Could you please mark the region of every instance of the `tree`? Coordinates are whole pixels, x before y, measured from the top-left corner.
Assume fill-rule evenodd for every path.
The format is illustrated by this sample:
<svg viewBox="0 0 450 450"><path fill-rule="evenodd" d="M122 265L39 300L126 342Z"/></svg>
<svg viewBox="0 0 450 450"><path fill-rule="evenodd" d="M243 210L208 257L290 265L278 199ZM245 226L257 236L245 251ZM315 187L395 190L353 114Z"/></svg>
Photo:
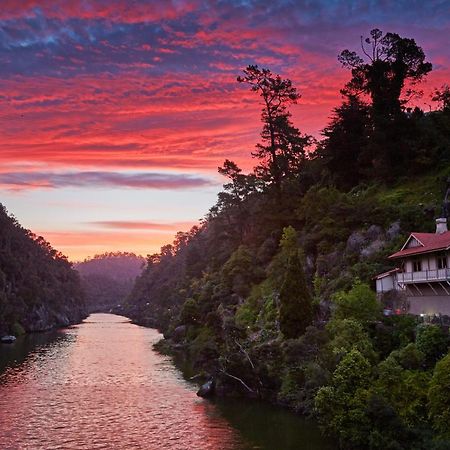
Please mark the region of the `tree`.
<svg viewBox="0 0 450 450"><path fill-rule="evenodd" d="M284 282L280 291L280 328L285 338L296 338L302 335L311 323L313 314L312 301L306 282L299 256L294 254L289 261Z"/></svg>
<svg viewBox="0 0 450 450"><path fill-rule="evenodd" d="M443 359L436 364L431 382L428 396L429 402L429 413L435 429L445 438L450 439L450 354L447 354Z"/></svg>
<svg viewBox="0 0 450 450"><path fill-rule="evenodd" d="M331 353L330 357L333 359L329 363L333 365L338 360L354 349L358 350L364 357L372 361L376 360L376 353L374 352L373 345L368 334L364 329L361 323L354 319L349 318L345 318L341 320L333 320L328 323L326 327L327 330L330 334L331 339L327 345L327 350Z"/></svg>
<svg viewBox="0 0 450 450"><path fill-rule="evenodd" d="M218 172L227 178L231 181L223 185L224 191L218 193L217 212L221 213L226 220L227 224L236 228L235 234L239 237L239 241L242 242L246 230L246 226L249 220L248 209L244 207L251 195L260 190L260 184L255 174L244 175L241 169L232 161L226 159L222 167L218 167Z"/></svg>
<svg viewBox="0 0 450 450"><path fill-rule="evenodd" d="M371 366L368 360L357 350L353 349L346 355L342 359L333 374L330 385L320 388L315 398L315 407L319 415L319 419L325 429L329 433L339 437L340 441L344 448L367 448L367 432L370 427L370 422L366 412L368 400L366 387L370 385Z"/></svg>
<svg viewBox="0 0 450 450"><path fill-rule="evenodd" d="M336 308L333 315L333 319L354 319L364 324L379 319L381 310L380 305L376 300L376 296L372 289L367 285L357 280L348 292L341 291L335 294L333 300Z"/></svg>
<svg viewBox="0 0 450 450"><path fill-rule="evenodd" d="M367 159L364 150L367 146L371 125L369 114L370 109L368 105L355 95L348 95L340 107L334 108L334 115L331 122L322 132L325 138L314 155L320 158L328 173L328 177L340 188L349 189L358 184L371 169L371 161Z"/></svg>
<svg viewBox="0 0 450 450"><path fill-rule="evenodd" d="M286 271L290 258L299 252L297 231L291 226L283 228L282 235L279 244L279 251L273 258L267 270L272 287L275 291L279 292L284 282Z"/></svg>
<svg viewBox="0 0 450 450"><path fill-rule="evenodd" d="M311 142L311 137L300 133L290 120L291 116L287 106L297 103L300 96L290 79L282 79L279 75L275 75L268 69L261 69L256 65L250 65L243 71L245 76L236 78L238 82L249 84L252 91L259 92L263 106L261 118L264 125L261 135L262 143L257 145L257 151L252 155L262 161L255 169L256 173L265 181L280 191L283 179L298 173L305 159L305 149Z"/></svg>
<svg viewBox="0 0 450 450"><path fill-rule="evenodd" d="M417 330L416 343L418 350L424 353L426 362L431 366L440 358L448 352L449 337L439 325L420 325Z"/></svg>
<svg viewBox="0 0 450 450"><path fill-rule="evenodd" d="M248 175L242 174L242 170L232 161L225 159L223 166L218 168L218 172L229 179L231 181L223 185L225 192L219 193L219 202L237 205L240 205L250 194L258 191L258 185L256 177L253 173Z"/></svg>
<svg viewBox="0 0 450 450"><path fill-rule="evenodd" d="M187 325L199 325L201 316L199 308L197 303L193 298L188 298L184 303L181 309L180 316L180 323Z"/></svg>
<svg viewBox="0 0 450 450"><path fill-rule="evenodd" d="M403 423L411 429L422 426L426 423L426 410L428 386L430 379L429 373L424 371L404 369L397 359L398 353L393 352L390 356L380 363L377 368L378 378L374 384L375 389L385 398L394 409L399 418L401 418Z"/></svg>
<svg viewBox="0 0 450 450"><path fill-rule="evenodd" d="M245 245L240 245L237 250L233 252L229 259L225 263L222 270L222 278L225 285L233 292L243 297L249 294L252 285L255 281L253 257L249 249Z"/></svg>
<svg viewBox="0 0 450 450"><path fill-rule="evenodd" d="M15 218L8 215L6 208L0 204L0 335L15 333L19 331L35 331L79 322L85 314L84 294L80 282L79 274L72 267L65 256L53 248L43 237L34 235L31 231L22 228Z"/></svg>
<svg viewBox="0 0 450 450"><path fill-rule="evenodd" d="M297 236L295 231L291 226L284 229L282 241L280 242L281 252L288 257L285 271L284 280L279 294L280 308L280 329L286 339L296 338L303 334L312 321L313 314L312 299L307 286L305 276L301 262L301 257L298 250L297 243Z"/></svg>
<svg viewBox="0 0 450 450"><path fill-rule="evenodd" d="M342 94L358 96L362 94L369 96L371 100L370 116L372 129L368 143L363 149L361 160L373 168L375 177L390 181L403 172L407 171L411 162L415 156L409 140L414 131L414 116L408 117L402 110L408 100L421 93L413 89L432 69L431 63L425 61L425 54L413 39L403 38L394 33L383 34L381 30L373 29L365 40L361 37L362 58L355 51L343 50L338 58L343 66L351 70L352 77L343 90Z"/></svg>
<svg viewBox="0 0 450 450"><path fill-rule="evenodd" d="M443 111L450 112L450 87L448 84L444 84L440 89L435 89L432 96L432 101L433 101L437 102L442 110Z"/></svg>
<svg viewBox="0 0 450 450"><path fill-rule="evenodd" d="M373 29L365 40L361 36L361 48L365 59L353 51L346 50L342 51L338 58L344 67L351 69L352 78L345 88L343 92L358 95L364 93L371 97L374 115L380 117L393 118L401 112L401 106L405 103L405 99L401 99L406 83L409 82L413 85L419 83L432 69L432 64L425 61L425 55L421 47L417 45L414 39L404 38L395 33L388 33L384 34L378 29ZM413 92L410 88L405 94L410 96Z"/></svg>

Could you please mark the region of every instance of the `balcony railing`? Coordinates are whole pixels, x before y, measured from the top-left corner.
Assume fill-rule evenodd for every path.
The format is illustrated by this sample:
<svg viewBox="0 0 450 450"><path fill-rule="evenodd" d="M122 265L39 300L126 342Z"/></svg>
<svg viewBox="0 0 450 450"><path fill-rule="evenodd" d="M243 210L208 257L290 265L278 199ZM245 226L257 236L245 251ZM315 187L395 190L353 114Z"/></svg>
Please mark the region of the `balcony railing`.
<svg viewBox="0 0 450 450"><path fill-rule="evenodd" d="M430 282L443 281L450 280L450 268L443 268L445 269L428 270L424 271L410 272L397 272L397 283L415 283Z"/></svg>

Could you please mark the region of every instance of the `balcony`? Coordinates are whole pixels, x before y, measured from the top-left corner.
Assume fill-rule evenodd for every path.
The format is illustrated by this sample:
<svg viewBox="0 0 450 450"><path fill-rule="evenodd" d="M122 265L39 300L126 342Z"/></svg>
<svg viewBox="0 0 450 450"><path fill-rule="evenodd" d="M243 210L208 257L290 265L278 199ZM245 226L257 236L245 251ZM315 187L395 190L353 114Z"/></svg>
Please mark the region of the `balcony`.
<svg viewBox="0 0 450 450"><path fill-rule="evenodd" d="M450 280L450 268L444 268L442 269L431 270L412 272L398 272L396 275L398 283L406 284L415 283L440 282Z"/></svg>

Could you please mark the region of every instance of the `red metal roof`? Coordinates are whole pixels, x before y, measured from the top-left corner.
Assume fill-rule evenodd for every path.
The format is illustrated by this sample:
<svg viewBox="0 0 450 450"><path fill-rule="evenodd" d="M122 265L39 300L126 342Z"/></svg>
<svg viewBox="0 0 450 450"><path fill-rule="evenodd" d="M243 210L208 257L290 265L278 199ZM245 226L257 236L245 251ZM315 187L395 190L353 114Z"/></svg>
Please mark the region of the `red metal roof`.
<svg viewBox="0 0 450 450"><path fill-rule="evenodd" d="M392 269L383 273L377 275L372 278L373 279L375 280L383 278L392 274L396 272L399 272L400 270L399 268L395 268L393 269Z"/></svg>
<svg viewBox="0 0 450 450"><path fill-rule="evenodd" d="M412 238L415 238L421 245L415 247L409 248L405 248L389 256L389 258L393 259L407 256L444 250L448 249L450 246L450 231L439 234L433 233L411 233L406 243Z"/></svg>

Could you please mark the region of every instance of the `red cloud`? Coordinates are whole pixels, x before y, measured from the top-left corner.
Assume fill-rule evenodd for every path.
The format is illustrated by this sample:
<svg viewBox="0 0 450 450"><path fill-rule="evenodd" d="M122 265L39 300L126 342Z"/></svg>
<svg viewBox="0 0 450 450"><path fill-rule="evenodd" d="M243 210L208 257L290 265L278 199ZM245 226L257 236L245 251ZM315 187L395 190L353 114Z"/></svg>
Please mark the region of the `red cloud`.
<svg viewBox="0 0 450 450"><path fill-rule="evenodd" d="M93 170L128 168L153 170L164 168L215 171L225 158L234 159L247 170L253 166L250 154L259 138L260 126L259 98L235 82L235 74L228 71L215 74L211 79L195 74L184 74L182 84L177 76L168 73L155 80L138 73L122 75L79 76L66 79L45 77L19 77L3 81L0 95L4 97L0 119L0 160L3 164L3 171L11 171L9 165L21 163L47 164L56 168L72 167L86 167ZM299 104L292 109L294 122L303 131L319 135L319 130L325 125L332 110L339 102L339 90L349 75L336 66L333 70L317 56L311 59L316 67L297 65L286 73L299 87L302 97ZM428 94L433 86L443 84L447 75L446 71L439 69L429 77Z"/></svg>
<svg viewBox="0 0 450 450"><path fill-rule="evenodd" d="M77 0L22 0L18 2L15 0L3 0L1 6L0 17L4 19L13 19L27 17L32 17L36 15L36 10L42 11L45 16L49 18L66 19L103 19L128 23L151 22L157 22L163 20L173 20L183 16L195 10L198 5L198 1L181 2L170 0L166 0L162 2L134 2L132 8L127 0L110 0L106 2L100 2L96 1L87 3Z"/></svg>

